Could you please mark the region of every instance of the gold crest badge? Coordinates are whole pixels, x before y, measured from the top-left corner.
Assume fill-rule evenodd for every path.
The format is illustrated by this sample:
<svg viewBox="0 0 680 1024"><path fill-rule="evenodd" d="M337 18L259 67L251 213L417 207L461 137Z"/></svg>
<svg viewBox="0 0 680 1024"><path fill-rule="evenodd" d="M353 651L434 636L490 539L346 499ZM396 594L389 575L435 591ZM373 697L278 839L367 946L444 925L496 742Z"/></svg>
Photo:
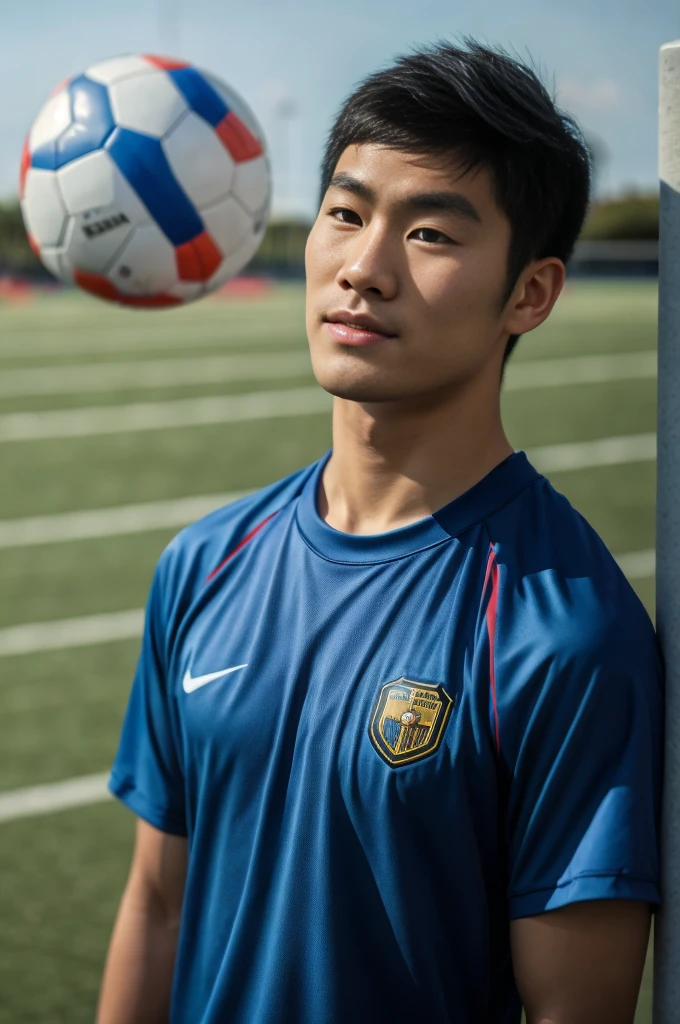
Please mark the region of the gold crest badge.
<svg viewBox="0 0 680 1024"><path fill-rule="evenodd" d="M436 752L440 745L454 702L441 685L425 684L402 678L384 685L381 689L369 729L371 742L384 761L393 767L420 760Z"/></svg>

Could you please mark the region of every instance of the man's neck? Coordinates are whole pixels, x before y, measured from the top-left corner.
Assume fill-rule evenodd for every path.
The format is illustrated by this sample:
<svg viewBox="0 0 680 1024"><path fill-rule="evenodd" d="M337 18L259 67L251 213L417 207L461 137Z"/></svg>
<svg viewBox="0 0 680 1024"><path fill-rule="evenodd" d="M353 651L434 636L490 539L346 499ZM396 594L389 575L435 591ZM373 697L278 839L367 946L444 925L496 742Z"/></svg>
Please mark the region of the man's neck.
<svg viewBox="0 0 680 1024"><path fill-rule="evenodd" d="M366 404L335 398L333 421L333 453L325 469L318 498L319 513L329 525L342 532L368 535L385 532L405 526L431 514L468 490L513 451L503 430L497 384L479 381L467 386L457 394L429 395L422 399L396 402Z"/></svg>

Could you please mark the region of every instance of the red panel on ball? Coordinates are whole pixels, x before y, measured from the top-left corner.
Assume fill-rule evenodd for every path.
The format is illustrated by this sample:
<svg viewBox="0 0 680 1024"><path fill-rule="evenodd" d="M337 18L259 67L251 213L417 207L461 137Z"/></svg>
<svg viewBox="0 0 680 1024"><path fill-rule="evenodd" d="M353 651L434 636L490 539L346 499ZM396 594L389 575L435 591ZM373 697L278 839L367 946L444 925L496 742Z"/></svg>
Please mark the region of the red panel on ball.
<svg viewBox="0 0 680 1024"><path fill-rule="evenodd" d="M27 233L28 240L30 247L35 255L39 258L41 257L40 247L37 241L33 235L29 233Z"/></svg>
<svg viewBox="0 0 680 1024"><path fill-rule="evenodd" d="M162 308L181 304L181 299L171 295L163 293L151 296L136 296L123 293L107 278L103 276L76 269L73 274L74 282L84 290L99 298L118 303L126 306L140 308Z"/></svg>
<svg viewBox="0 0 680 1024"><path fill-rule="evenodd" d="M20 199L24 199L26 177L31 165L31 155L29 149L29 137L27 136L25 140L22 152L20 168L20 174L19 191Z"/></svg>
<svg viewBox="0 0 680 1024"><path fill-rule="evenodd" d="M216 133L235 161L239 163L262 155L263 151L261 143L239 117L230 111L216 127Z"/></svg>
<svg viewBox="0 0 680 1024"><path fill-rule="evenodd" d="M181 299L168 294L161 294L154 296L132 296L119 293L117 301L122 305L138 308L165 308L181 304Z"/></svg>
<svg viewBox="0 0 680 1024"><path fill-rule="evenodd" d="M67 86L71 80L71 77L67 77L54 88L50 94L51 97L57 94L67 87Z"/></svg>
<svg viewBox="0 0 680 1024"><path fill-rule="evenodd" d="M194 246L194 242L191 241L176 247L175 252L176 261L178 276L181 281L202 281L202 270L198 253Z"/></svg>
<svg viewBox="0 0 680 1024"><path fill-rule="evenodd" d="M159 69L166 70L176 70L186 68L190 66L186 61L163 56L143 54L143 59Z"/></svg>
<svg viewBox="0 0 680 1024"><path fill-rule="evenodd" d="M73 273L73 277L76 284L84 290L100 298L112 301L119 301L119 296L118 291L112 282L107 278L102 275L92 273L77 269Z"/></svg>
<svg viewBox="0 0 680 1024"><path fill-rule="evenodd" d="M203 280L207 281L218 269L223 259L221 252L212 238L205 230L194 242L199 254L199 258L203 269Z"/></svg>
<svg viewBox="0 0 680 1024"><path fill-rule="evenodd" d="M175 248L178 274L181 281L200 282L205 282L215 273L222 261L222 255L210 235L205 231L191 241Z"/></svg>

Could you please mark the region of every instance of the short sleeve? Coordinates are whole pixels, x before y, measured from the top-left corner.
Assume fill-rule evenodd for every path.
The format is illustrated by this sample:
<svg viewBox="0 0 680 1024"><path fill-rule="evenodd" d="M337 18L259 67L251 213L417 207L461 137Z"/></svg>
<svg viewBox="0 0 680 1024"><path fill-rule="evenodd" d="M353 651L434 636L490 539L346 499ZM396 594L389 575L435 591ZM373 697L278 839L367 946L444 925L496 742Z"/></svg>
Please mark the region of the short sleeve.
<svg viewBox="0 0 680 1024"><path fill-rule="evenodd" d="M557 643L539 642L533 660L524 653L530 676L501 710L500 735L507 741L508 787L506 824L510 918L529 916L579 901L601 899L629 899L659 904L659 824L662 759L662 670L653 629L642 607L632 608L626 603L599 628L596 615L586 622L575 613L576 627Z"/></svg>
<svg viewBox="0 0 680 1024"><path fill-rule="evenodd" d="M168 554L167 549L156 567L146 607L144 630L141 649L125 716L119 746L112 770L109 785L110 791L136 814L159 830L178 835L186 835L184 782L178 748L175 718L166 670L167 625L164 619L164 569Z"/></svg>

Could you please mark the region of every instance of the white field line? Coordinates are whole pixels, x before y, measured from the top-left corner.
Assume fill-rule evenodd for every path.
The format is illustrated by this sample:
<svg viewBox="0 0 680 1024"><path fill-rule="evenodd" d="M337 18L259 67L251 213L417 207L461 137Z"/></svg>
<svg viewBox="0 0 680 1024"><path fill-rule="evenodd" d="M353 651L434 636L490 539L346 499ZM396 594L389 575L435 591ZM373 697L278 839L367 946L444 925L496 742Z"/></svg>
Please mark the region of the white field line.
<svg viewBox="0 0 680 1024"><path fill-rule="evenodd" d="M63 365L24 369L4 369L0 375L0 397L18 397L59 394L77 394L123 390L163 388L222 382L261 380L306 376L311 374L310 358L305 350L289 352L126 362L91 363L67 366Z"/></svg>
<svg viewBox="0 0 680 1024"><path fill-rule="evenodd" d="M141 636L144 620L144 608L105 614L91 615L68 619L24 624L0 629L0 657L96 645L109 642L136 638Z"/></svg>
<svg viewBox="0 0 680 1024"><path fill-rule="evenodd" d="M618 436L583 442L557 444L528 449L526 453L529 459L539 471L549 473L648 461L653 461L656 457L656 433L646 433L642 434Z"/></svg>
<svg viewBox="0 0 680 1024"><path fill-rule="evenodd" d="M652 379L657 376L657 354L653 351L549 359L509 363L504 382L504 391L512 391L580 384L605 383L623 380Z"/></svg>
<svg viewBox="0 0 680 1024"><path fill-rule="evenodd" d="M82 332L82 338L76 337L74 327L56 327L50 323L33 331L17 332L0 340L0 359L13 358L37 359L46 356L96 355L100 353L125 351L146 352L180 349L185 352L193 347L226 349L240 347L294 345L299 338L301 346L306 342L304 321L300 325L282 320L276 324L276 313L272 311L275 330L246 321L232 324L215 322L201 324L189 323L139 329L139 323L126 326L109 326L97 337L98 325Z"/></svg>
<svg viewBox="0 0 680 1024"><path fill-rule="evenodd" d="M0 443L149 431L184 426L194 426L316 414L331 411L331 397L318 386L311 386L226 396L181 399L164 402L140 403L76 409L10 413L0 416ZM531 458L544 460L536 467L542 470L548 463L553 470L644 460L655 457L655 435L650 433L617 437L577 444L561 444L534 449L529 453ZM575 460L582 466L570 465ZM551 464L562 460L563 464Z"/></svg>
<svg viewBox="0 0 680 1024"><path fill-rule="evenodd" d="M90 646L121 640L138 639L142 634L144 619L144 608L120 612L85 616L76 618L24 624L0 629L0 658L54 650ZM653 575L655 568L655 555L653 549L616 556L620 566L630 579L644 579Z"/></svg>
<svg viewBox="0 0 680 1024"><path fill-rule="evenodd" d="M107 791L108 773L101 773L69 779L54 783L28 787L0 793L0 823L105 801L111 798L111 794Z"/></svg>
<svg viewBox="0 0 680 1024"><path fill-rule="evenodd" d="M221 382L274 379L301 376L311 373L310 359L306 349L290 352L153 360L126 362L108 362L50 366L4 370L0 376L0 397L20 397L59 394L79 394L120 390L151 389ZM571 385L654 378L657 371L656 352L644 352L549 359L510 363L503 386L506 391L512 391Z"/></svg>
<svg viewBox="0 0 680 1024"><path fill-rule="evenodd" d="M0 549L82 540L138 533L184 526L245 495L249 491L240 491L85 510L48 515L0 520ZM655 453L655 435L649 434L629 437L600 439L595 441L546 446L529 450L527 454L538 469L545 472L580 469L654 459Z"/></svg>
<svg viewBox="0 0 680 1024"><path fill-rule="evenodd" d="M0 629L0 657L50 650L83 646L137 637L142 633L143 609L26 624ZM634 435L627 438L609 438L576 444L553 445L535 449L527 453L537 467L546 471L572 469L625 463L654 457L655 435ZM120 514L121 521L128 517L125 532L131 532L136 513L125 507L114 510L94 510L90 512L68 514L94 516L89 522L91 530L97 529L96 536L102 536L105 525L105 515L111 515L110 523ZM637 574L651 565L648 553L635 553L634 557L627 554L630 568ZM155 528L157 520L149 511L149 505L144 505L139 513L138 524L153 522ZM64 517L44 517L45 523L56 533L55 519L64 527ZM70 521L69 540L77 539L75 519ZM39 532L36 518L30 521L33 533ZM104 513L97 525L97 512ZM206 504L213 500L206 496ZM200 503L205 499L192 499ZM16 520L16 527L23 520Z"/></svg>
<svg viewBox="0 0 680 1024"><path fill-rule="evenodd" d="M653 577L656 567L656 554L654 548L641 551L627 553L616 556L617 561L622 570L629 580L643 579Z"/></svg>
<svg viewBox="0 0 680 1024"><path fill-rule="evenodd" d="M127 404L107 407L91 407L72 410L54 410L30 413L13 413L0 416L0 443L34 440L81 437L167 429L180 427L292 417L329 412L331 407L330 395L317 386L223 396L183 399L164 402Z"/></svg>
<svg viewBox="0 0 680 1024"><path fill-rule="evenodd" d="M70 779L45 785L26 787L0 793L0 823L108 801L112 797L107 788L109 774L105 772ZM630 580L652 577L655 567L655 553L652 549L618 556L617 561ZM129 614L143 617L142 610ZM139 622L135 636L139 635L142 626ZM70 620L75 623L84 620ZM99 616L100 621L105 617Z"/></svg>
<svg viewBox="0 0 680 1024"><path fill-rule="evenodd" d="M63 513L52 515L0 520L0 549L108 537L184 526L241 497L250 492L241 491L111 507Z"/></svg>

